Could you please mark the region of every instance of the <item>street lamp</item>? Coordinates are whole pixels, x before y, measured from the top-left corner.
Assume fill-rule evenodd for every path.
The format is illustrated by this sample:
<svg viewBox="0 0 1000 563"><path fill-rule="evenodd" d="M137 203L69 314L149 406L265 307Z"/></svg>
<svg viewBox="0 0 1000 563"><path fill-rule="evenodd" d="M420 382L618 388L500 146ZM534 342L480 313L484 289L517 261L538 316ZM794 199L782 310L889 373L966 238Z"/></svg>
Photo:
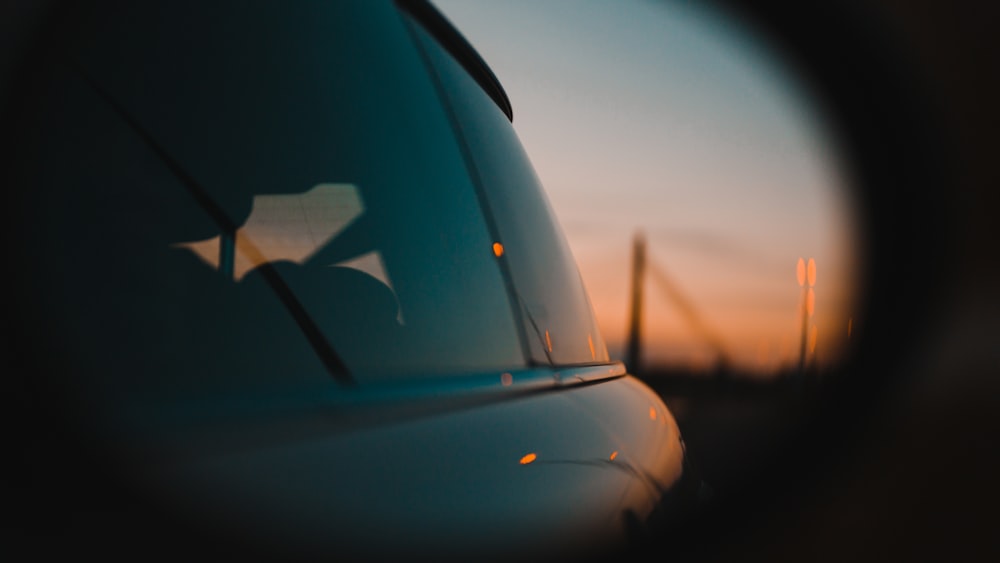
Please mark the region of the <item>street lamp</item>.
<svg viewBox="0 0 1000 563"><path fill-rule="evenodd" d="M796 268L796 275L798 283L802 289L802 308L800 353L799 364L799 374L804 371L807 344L809 321L815 313L815 293L814 288L816 281L816 263L813 258L809 258L808 263L800 256ZM809 347L811 354L815 349L815 339Z"/></svg>

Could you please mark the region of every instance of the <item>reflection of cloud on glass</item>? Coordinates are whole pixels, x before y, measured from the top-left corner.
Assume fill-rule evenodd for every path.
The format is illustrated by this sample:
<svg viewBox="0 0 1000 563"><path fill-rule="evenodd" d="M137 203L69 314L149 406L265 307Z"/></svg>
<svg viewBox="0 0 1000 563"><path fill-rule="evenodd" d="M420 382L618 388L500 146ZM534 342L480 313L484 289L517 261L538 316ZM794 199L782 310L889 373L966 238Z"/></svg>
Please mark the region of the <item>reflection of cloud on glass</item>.
<svg viewBox="0 0 1000 563"><path fill-rule="evenodd" d="M393 290L395 296L395 291L389 278L380 252L376 251L371 251L357 257L334 264L332 266L341 266L351 268L365 273L375 278ZM398 301L398 295L396 295L397 301L397 317L396 319L399 324L405 324L401 306Z"/></svg>
<svg viewBox="0 0 1000 563"><path fill-rule="evenodd" d="M237 230L234 263L234 279L238 281L253 268L267 262L285 260L300 264L305 262L364 212L364 206L356 186L349 184L318 184L309 191L297 194L259 195L253 197L252 211L244 224ZM373 251L337 264L364 272L392 287L379 252ZM219 269L219 236L206 240L176 244L192 251L211 267Z"/></svg>
<svg viewBox="0 0 1000 563"><path fill-rule="evenodd" d="M392 287L382 259L381 253L377 251L372 251L359 256L333 265L352 268L368 274L390 287Z"/></svg>

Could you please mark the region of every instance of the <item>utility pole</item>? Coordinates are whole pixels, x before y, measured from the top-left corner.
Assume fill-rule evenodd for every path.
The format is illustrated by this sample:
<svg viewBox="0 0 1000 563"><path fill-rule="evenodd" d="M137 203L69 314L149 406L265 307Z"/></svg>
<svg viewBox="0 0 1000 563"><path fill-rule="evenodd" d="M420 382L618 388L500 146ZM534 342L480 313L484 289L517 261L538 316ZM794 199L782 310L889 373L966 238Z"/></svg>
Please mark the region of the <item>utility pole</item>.
<svg viewBox="0 0 1000 563"><path fill-rule="evenodd" d="M640 371L641 351L641 336L640 332L643 295L643 283L645 275L646 261L646 244L644 235L641 231L636 231L633 241L631 290L631 300L626 361L626 368L634 375L638 375Z"/></svg>

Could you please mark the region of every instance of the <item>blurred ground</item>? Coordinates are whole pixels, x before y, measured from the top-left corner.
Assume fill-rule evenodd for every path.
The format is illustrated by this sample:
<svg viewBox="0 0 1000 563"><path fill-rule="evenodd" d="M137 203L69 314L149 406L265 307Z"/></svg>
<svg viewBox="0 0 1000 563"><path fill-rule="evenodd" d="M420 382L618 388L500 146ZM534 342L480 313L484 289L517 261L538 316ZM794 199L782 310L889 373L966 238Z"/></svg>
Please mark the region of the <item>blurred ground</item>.
<svg viewBox="0 0 1000 563"><path fill-rule="evenodd" d="M915 560L1000 561L1000 537L996 534L1000 456L996 442L1000 427L995 395L969 391L927 397L916 391L879 403L883 409L868 416L852 411L850 402L841 410L824 403L824 388L807 390L788 384L749 386L725 385L705 377L700 385L647 376L646 383L659 392L674 414L698 471L714 492L708 511L657 544L674 553L680 545L683 561L767 560L852 561Z"/></svg>

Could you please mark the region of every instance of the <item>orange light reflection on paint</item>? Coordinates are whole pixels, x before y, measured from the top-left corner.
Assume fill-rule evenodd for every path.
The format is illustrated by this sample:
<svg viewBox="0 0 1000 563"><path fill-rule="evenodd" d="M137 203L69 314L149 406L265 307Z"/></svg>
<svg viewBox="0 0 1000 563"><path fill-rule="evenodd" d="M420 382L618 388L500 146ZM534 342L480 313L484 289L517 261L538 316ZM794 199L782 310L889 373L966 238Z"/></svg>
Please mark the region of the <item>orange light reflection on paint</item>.
<svg viewBox="0 0 1000 563"><path fill-rule="evenodd" d="M651 406L649 409L649 416L651 420L655 420L657 418L657 414L655 408Z"/></svg>
<svg viewBox="0 0 1000 563"><path fill-rule="evenodd" d="M549 331L547 329L545 332L545 336L546 346L549 352L552 352L552 348L553 349Z"/></svg>
<svg viewBox="0 0 1000 563"><path fill-rule="evenodd" d="M502 244L498 242L494 242L492 246L493 251L496 257L500 257L502 256L504 252L504 248Z"/></svg>
<svg viewBox="0 0 1000 563"><path fill-rule="evenodd" d="M503 386L508 386L512 384L512 374L506 372L501 375L501 382Z"/></svg>
<svg viewBox="0 0 1000 563"><path fill-rule="evenodd" d="M610 455L609 459L613 461L614 460L615 460L618 455L618 451L613 451Z"/></svg>
<svg viewBox="0 0 1000 563"><path fill-rule="evenodd" d="M808 282L809 286L815 286L817 274L816 269L816 263L814 259L810 258L808 262L807 270L807 274Z"/></svg>
<svg viewBox="0 0 1000 563"><path fill-rule="evenodd" d="M796 275L798 283L801 287L805 284L806 276L806 270L805 261L800 257L798 260L796 267Z"/></svg>
<svg viewBox="0 0 1000 563"><path fill-rule="evenodd" d="M811 317L814 315L815 307L815 293L813 289L809 287L807 295L806 306L808 316Z"/></svg>
<svg viewBox="0 0 1000 563"><path fill-rule="evenodd" d="M530 453L520 458L520 464L523 465L529 464L536 460L537 456L535 453Z"/></svg>
<svg viewBox="0 0 1000 563"><path fill-rule="evenodd" d="M594 346L592 338L592 336L588 334L588 341L589 349L591 354L592 360L596 359L596 355Z"/></svg>

